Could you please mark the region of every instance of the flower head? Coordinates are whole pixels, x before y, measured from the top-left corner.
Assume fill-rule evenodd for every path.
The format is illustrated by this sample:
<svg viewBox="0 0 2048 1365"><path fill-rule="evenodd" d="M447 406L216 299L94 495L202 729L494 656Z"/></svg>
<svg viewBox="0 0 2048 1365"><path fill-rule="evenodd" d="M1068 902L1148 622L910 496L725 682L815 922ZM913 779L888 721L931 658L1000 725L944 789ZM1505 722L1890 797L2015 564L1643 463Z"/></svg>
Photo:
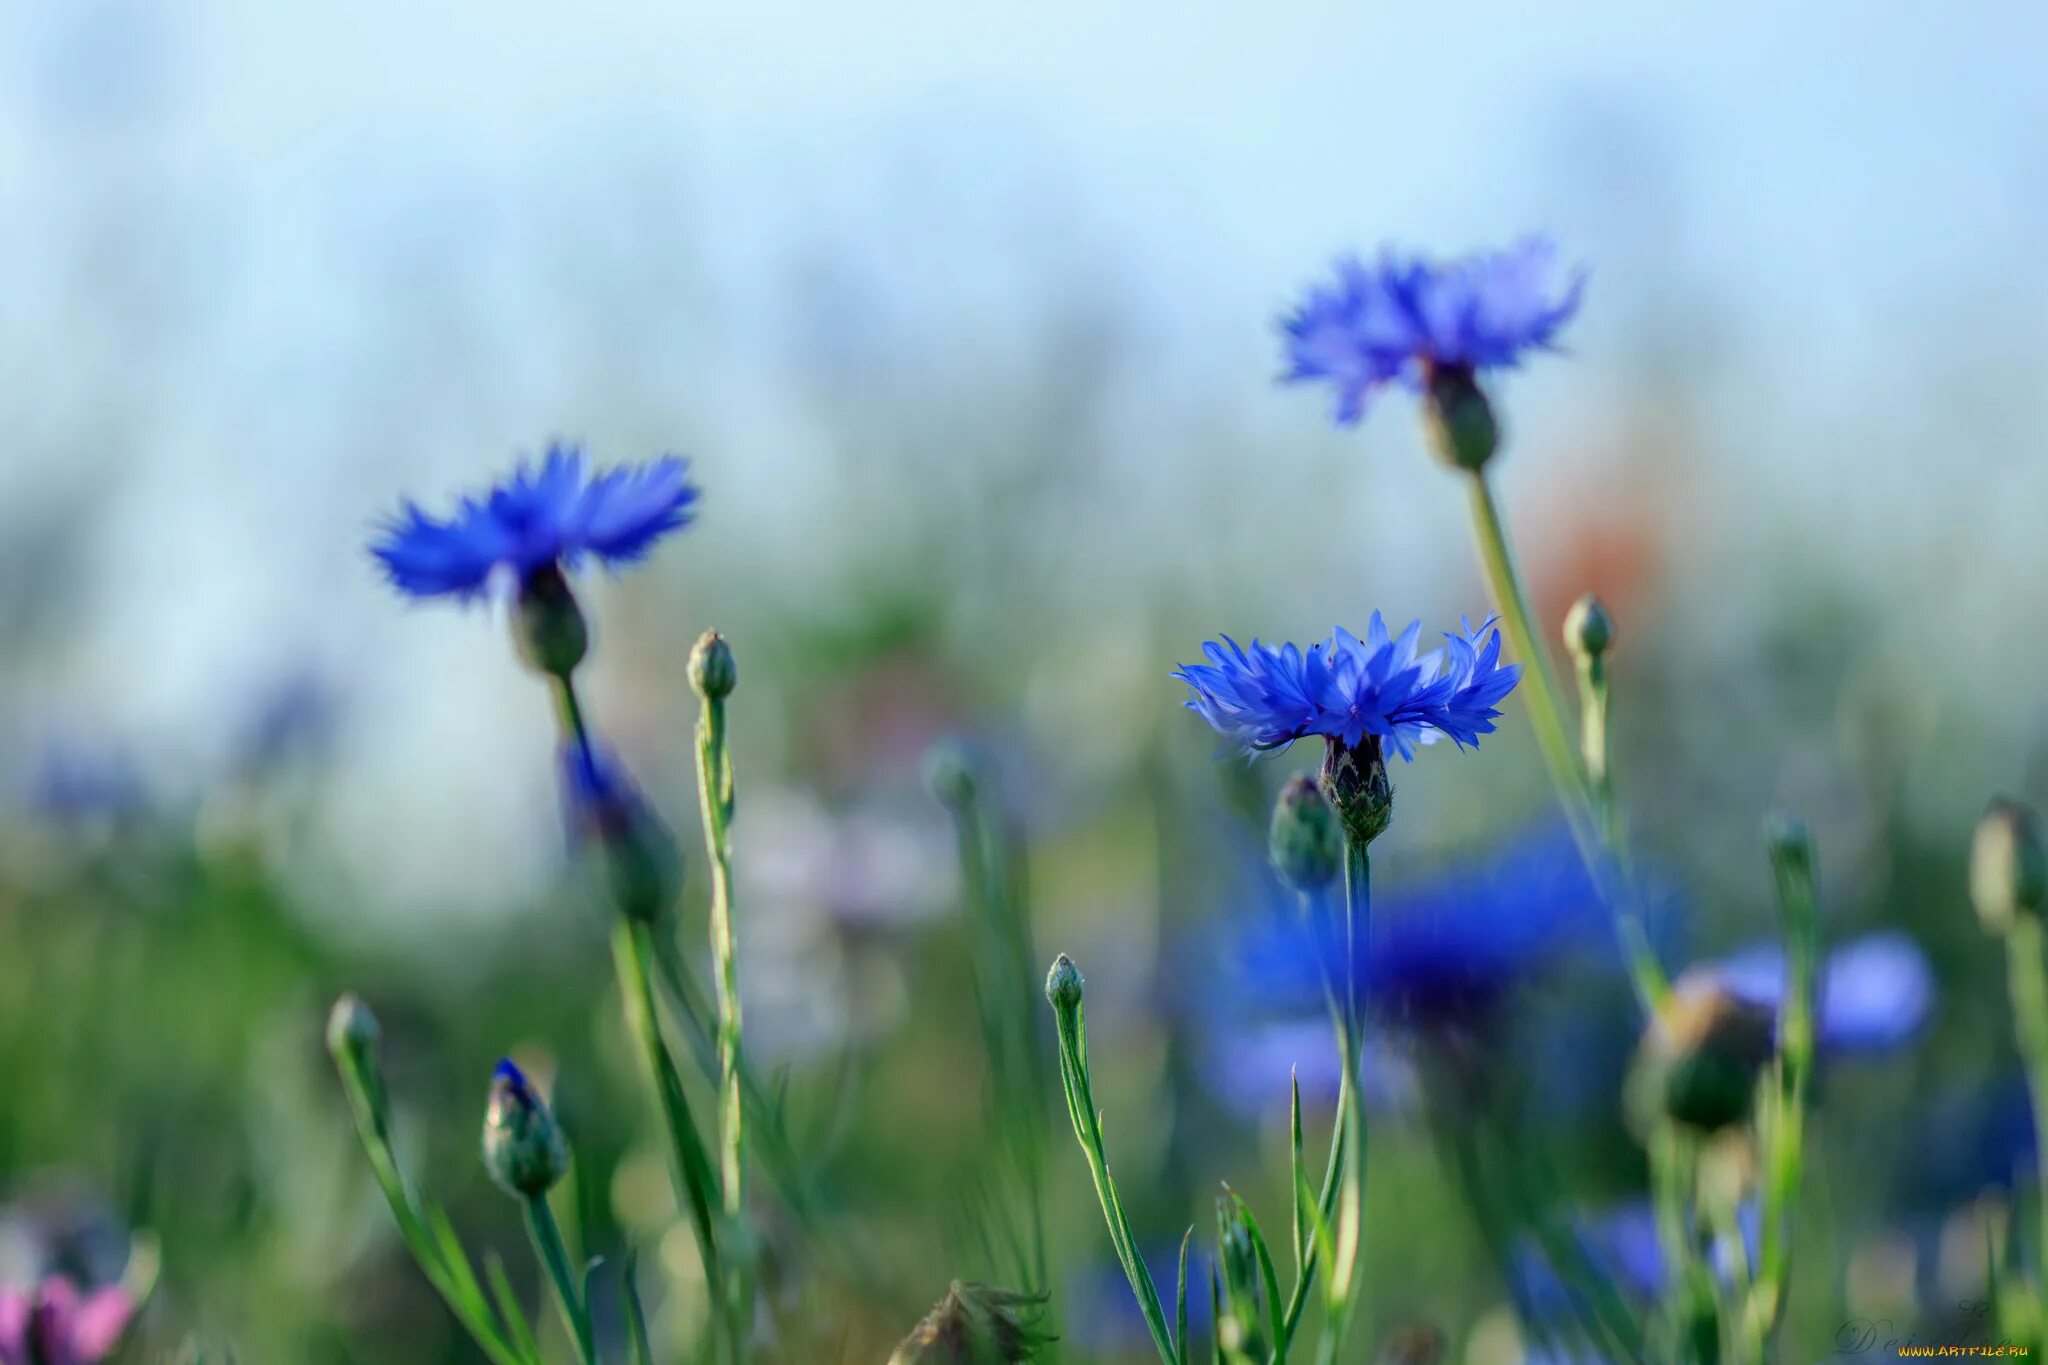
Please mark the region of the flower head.
<svg viewBox="0 0 2048 1365"><path fill-rule="evenodd" d="M1320 735L1354 749L1369 736L1390 742L1403 759L1412 760L1415 747L1446 735L1462 748L1493 731L1498 706L1520 678L1520 665L1500 663L1501 640L1492 616L1475 629L1466 621L1462 632L1446 632L1446 647L1419 656L1420 622L1412 622L1398 638L1391 637L1380 613L1374 612L1363 641L1339 626L1328 640L1304 650L1292 644L1271 646L1254 639L1248 650L1227 637L1203 644L1207 664L1183 665L1172 674L1190 687L1188 706L1248 753L1281 748L1308 735Z"/></svg>
<svg viewBox="0 0 2048 1365"><path fill-rule="evenodd" d="M508 1058L498 1062L490 1083L482 1141L483 1162L493 1181L508 1193L531 1199L544 1195L569 1170L569 1152L563 1135L548 1105L520 1068Z"/></svg>
<svg viewBox="0 0 2048 1365"><path fill-rule="evenodd" d="M0 1365L93 1365L112 1353L136 1308L133 1297L121 1287L109 1287L83 1294L69 1279L53 1275L30 1292L0 1287Z"/></svg>
<svg viewBox="0 0 2048 1365"><path fill-rule="evenodd" d="M1472 371L1516 366L1527 351L1549 348L1580 305L1584 272L1560 278L1552 243L1532 236L1503 251L1438 262L1384 252L1375 266L1351 256L1337 262L1334 281L1312 288L1300 306L1282 321L1287 359L1286 382L1328 381L1337 392L1335 419L1344 426L1357 423L1377 391L1395 381L1421 391L1433 369Z"/></svg>
<svg viewBox="0 0 2048 1365"><path fill-rule="evenodd" d="M683 877L682 856L671 831L641 794L627 770L604 748L585 737L566 741L560 750L561 805L572 848L594 853L603 869L605 886L615 906L631 920L651 923L680 891Z"/></svg>
<svg viewBox="0 0 2048 1365"><path fill-rule="evenodd" d="M501 572L520 582L548 567L574 568L588 555L615 570L639 561L662 536L689 523L699 494L682 459L672 457L589 475L580 451L556 443L536 470L522 461L511 476L482 494L464 497L448 519L434 518L409 501L385 525L370 550L397 589L419 599L449 596L468 601L482 593Z"/></svg>

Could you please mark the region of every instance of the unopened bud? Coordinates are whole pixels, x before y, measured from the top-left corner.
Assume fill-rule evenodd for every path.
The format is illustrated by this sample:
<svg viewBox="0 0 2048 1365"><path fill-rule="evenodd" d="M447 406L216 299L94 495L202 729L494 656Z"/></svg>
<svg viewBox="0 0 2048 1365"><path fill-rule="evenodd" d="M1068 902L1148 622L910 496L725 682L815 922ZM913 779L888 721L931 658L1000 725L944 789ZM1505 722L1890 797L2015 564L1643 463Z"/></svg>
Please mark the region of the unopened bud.
<svg viewBox="0 0 2048 1365"><path fill-rule="evenodd" d="M695 643L688 662L688 675L691 687L706 700L720 700L730 695L736 687L736 665L730 647L717 630L707 630Z"/></svg>
<svg viewBox="0 0 2048 1365"><path fill-rule="evenodd" d="M529 573L520 583L511 620L515 648L521 660L537 672L555 678L567 679L587 654L590 634L575 596L559 566L551 562Z"/></svg>
<svg viewBox="0 0 2048 1365"><path fill-rule="evenodd" d="M1049 1337L1035 1325L1047 1295L1018 1293L971 1282L954 1281L946 1295L895 1350L886 1365L1008 1365L1032 1359Z"/></svg>
<svg viewBox="0 0 2048 1365"><path fill-rule="evenodd" d="M354 992L346 992L336 1000L330 1012L326 1033L327 1047L338 1063L362 1060L372 1055L380 1040L381 1030L372 1012Z"/></svg>
<svg viewBox="0 0 2048 1365"><path fill-rule="evenodd" d="M1263 1363L1268 1353L1257 1252L1235 1196L1226 1186L1217 1201L1219 1279L1222 1291L1216 1341L1227 1362Z"/></svg>
<svg viewBox="0 0 2048 1365"><path fill-rule="evenodd" d="M1056 1010L1064 1012L1078 1007L1082 1001L1085 982L1080 970L1066 954L1060 953L1048 972L1045 987L1046 998Z"/></svg>
<svg viewBox="0 0 2048 1365"><path fill-rule="evenodd" d="M1613 642L1615 631L1614 622L1601 600L1591 592L1586 592L1571 606L1565 619L1563 632L1566 645L1573 657L1580 659L1597 659L1605 654Z"/></svg>
<svg viewBox="0 0 2048 1365"><path fill-rule="evenodd" d="M1973 839L1970 864L1970 890L1981 922L1994 934L2005 934L2020 915L2039 915L2048 896L2048 863L2034 812L2025 805L2001 796L1992 801L1977 825Z"/></svg>
<svg viewBox="0 0 2048 1365"><path fill-rule="evenodd" d="M957 810L973 799L979 785L980 773L977 757L969 744L960 738L948 736L935 741L927 748L923 762L924 780L934 798L949 809Z"/></svg>
<svg viewBox="0 0 2048 1365"><path fill-rule="evenodd" d="M1491 461L1499 445L1499 429L1492 407L1470 366L1433 365L1428 368L1425 397L1422 406L1426 436L1436 457L1447 466L1477 473Z"/></svg>
<svg viewBox="0 0 2048 1365"><path fill-rule="evenodd" d="M1635 1061L1629 1091L1640 1122L1658 1111L1678 1123L1707 1133L1742 1122L1750 1113L1761 1069L1775 1050L1775 1012L1741 997L1710 975L1690 974L1680 979L1646 1031Z"/></svg>
<svg viewBox="0 0 2048 1365"><path fill-rule="evenodd" d="M1368 734L1356 748L1335 739L1326 740L1325 754L1318 778L1321 792L1340 819L1347 837L1362 848L1378 837L1391 824L1393 792L1379 738Z"/></svg>
<svg viewBox="0 0 2048 1365"><path fill-rule="evenodd" d="M568 1171L569 1155L565 1138L545 1101L513 1061L501 1060L492 1077L482 1137L483 1161L494 1182L509 1193L530 1199L542 1197Z"/></svg>
<svg viewBox="0 0 2048 1365"><path fill-rule="evenodd" d="M1269 855L1278 874L1294 890L1307 893L1322 889L1335 879L1341 869L1344 850L1344 829L1313 779L1297 774L1285 783L1276 801L1269 830Z"/></svg>

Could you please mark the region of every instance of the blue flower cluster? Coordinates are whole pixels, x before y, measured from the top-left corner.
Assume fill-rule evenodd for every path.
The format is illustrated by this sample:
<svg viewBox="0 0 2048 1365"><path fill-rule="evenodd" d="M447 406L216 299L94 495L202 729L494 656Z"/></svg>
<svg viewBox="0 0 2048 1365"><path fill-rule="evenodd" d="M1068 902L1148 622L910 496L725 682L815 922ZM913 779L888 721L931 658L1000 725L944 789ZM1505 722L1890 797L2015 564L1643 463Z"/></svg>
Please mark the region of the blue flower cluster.
<svg viewBox="0 0 2048 1365"><path fill-rule="evenodd" d="M1514 688L1521 665L1500 663L1501 640L1492 616L1475 629L1466 621L1462 633L1446 633L1446 647L1418 657L1419 620L1392 639L1379 612L1374 613L1363 641L1339 626L1328 640L1304 650L1292 644L1273 646L1253 640L1248 651L1227 637L1203 644L1207 664L1183 665L1172 674L1191 688L1187 706L1249 753L1277 749L1310 735L1320 735L1354 748L1370 735L1389 742L1403 759L1412 760L1415 747L1446 735L1461 747L1476 746L1480 735L1493 732L1498 703Z"/></svg>
<svg viewBox="0 0 2048 1365"><path fill-rule="evenodd" d="M450 596L467 601L484 592L498 574L509 574L515 582L549 566L573 568L588 555L614 570L640 560L661 537L689 523L700 492L689 480L686 461L672 457L595 474L586 473L581 451L556 443L536 470L522 462L511 477L481 495L465 496L452 516L438 520L408 501L385 525L371 549L393 585L407 595L424 599Z"/></svg>
<svg viewBox="0 0 2048 1365"><path fill-rule="evenodd" d="M1311 289L1305 301L1283 320L1287 365L1285 382L1329 381L1337 393L1335 420L1344 426L1358 423L1375 393L1395 381L1420 390L1432 368L1490 369L1516 366L1527 351L1549 348L1580 305L1585 277L1582 271L1561 279L1552 243L1533 236L1502 252L1477 254L1441 263L1384 252L1375 266L1353 257L1338 261L1334 282Z"/></svg>

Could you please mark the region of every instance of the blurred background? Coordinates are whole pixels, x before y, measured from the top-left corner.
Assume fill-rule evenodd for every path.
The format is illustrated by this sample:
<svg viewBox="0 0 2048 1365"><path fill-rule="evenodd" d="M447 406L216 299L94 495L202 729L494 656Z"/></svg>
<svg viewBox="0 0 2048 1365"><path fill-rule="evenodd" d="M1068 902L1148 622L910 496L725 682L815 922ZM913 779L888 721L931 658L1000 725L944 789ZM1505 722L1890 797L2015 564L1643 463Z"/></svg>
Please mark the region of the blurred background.
<svg viewBox="0 0 2048 1365"><path fill-rule="evenodd" d="M1282 1216L1288 1068L1331 1067L1316 1007L1251 969L1279 916L1259 855L1269 793L1313 757L1226 760L1166 674L1216 632L1309 640L1378 609L1435 630L1485 606L1457 486L1425 456L1405 398L1337 433L1321 394L1279 389L1274 319L1336 253L1390 243L1450 253L1548 231L1592 277L1567 355L1505 378L1503 488L1546 624L1595 587L1618 617L1617 763L1672 967L1739 954L1773 933L1762 819L1796 808L1818 834L1829 943L1862 948L1822 1095L1790 1344L1815 1359L1856 1316L1939 1329L1981 1290L1981 1225L2032 1137L2016 1104L2000 957L1967 909L1968 829L1992 791L2048 798L2039 434L2048 420L2048 89L2037 78L2048 13L2032 3L1565 6L956 4L680 6L28 0L0 12L0 1280L119 1277L131 1236L155 1238L163 1273L129 1350L153 1360L191 1341L253 1361L447 1363L475 1358L391 1235L318 1039L332 995L353 987L382 1017L406 1156L474 1238L518 1252L518 1218L473 1159L489 1066L510 1050L548 1075L578 1144L580 1229L595 1253L638 1242L667 1271L670 1326L688 1326L693 1253L671 1216L610 984L602 920L567 893L547 702L490 612L410 607L379 584L364 543L406 496L435 509L563 437L605 464L683 453L706 491L701 523L628 579L589 578L591 709L678 831L695 836L687 646L714 624L737 650L741 939L750 1046L787 1076L796 1131L887 1265L886 1292L819 1295L830 1345L791 1359L878 1360L953 1277L993 1277L957 1195L991 1156L948 821L919 778L932 739L965 732L991 760L1026 843L1037 945L1083 965L1112 1155L1164 1257L1225 1178ZM1379 1072L1369 1336L1430 1320L1473 1362L1513 1361L1512 1267L1491 1262L1441 1142L1443 1115L1479 1107L1542 1153L1575 1216L1625 1215L1644 1182L1619 1095L1635 1025L1610 940L1556 847L1553 802L1516 709L1486 748L1401 769L1398 819L1378 851L1397 988ZM1054 1133L1055 1308L1070 1359L1145 1359L1077 1153ZM1482 955L1473 923L1548 926ZM701 878L681 930L701 942Z"/></svg>

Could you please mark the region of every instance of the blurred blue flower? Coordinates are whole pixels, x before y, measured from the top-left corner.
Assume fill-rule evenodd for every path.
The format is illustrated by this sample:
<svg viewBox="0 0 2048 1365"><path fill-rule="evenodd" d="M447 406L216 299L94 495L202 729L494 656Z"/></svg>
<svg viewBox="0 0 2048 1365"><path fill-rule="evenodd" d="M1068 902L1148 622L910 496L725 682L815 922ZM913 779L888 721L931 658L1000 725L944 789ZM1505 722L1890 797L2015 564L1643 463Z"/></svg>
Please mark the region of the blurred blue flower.
<svg viewBox="0 0 2048 1365"><path fill-rule="evenodd" d="M1599 894L1567 830L1547 827L1518 836L1483 856L1465 859L1433 877L1405 885L1397 882L1376 895L1370 933L1358 949L1358 975L1367 1008L1383 1021L1422 1030L1476 1023L1513 991L1605 931ZM1321 1007L1324 971L1317 939L1296 908L1275 894L1265 913L1239 918L1228 954L1247 999L1271 1009L1311 1012Z"/></svg>
<svg viewBox="0 0 2048 1365"><path fill-rule="evenodd" d="M1062 1333L1066 1342L1092 1354L1114 1355L1150 1349L1151 1335L1126 1276L1117 1260L1104 1260L1069 1275L1060 1301L1064 1304ZM1211 1254L1198 1244L1190 1244L1188 1258L1188 1313L1190 1338L1206 1334L1212 1318L1210 1292ZM1144 1260L1169 1320L1174 1313L1179 1271L1179 1245L1153 1245L1144 1252Z"/></svg>
<svg viewBox="0 0 2048 1365"><path fill-rule="evenodd" d="M686 462L673 457L587 476L580 450L553 444L537 471L522 461L511 477L481 495L466 496L446 521L429 516L409 500L370 547L394 586L412 597L474 599L501 570L519 580L552 564L572 569L588 554L614 570L638 561L664 535L689 523L699 493L688 480Z"/></svg>
<svg viewBox="0 0 2048 1365"><path fill-rule="evenodd" d="M583 737L563 742L558 755L563 820L573 844L622 834L651 813L629 772L608 749Z"/></svg>
<svg viewBox="0 0 2048 1365"><path fill-rule="evenodd" d="M1656 1302L1664 1293L1667 1272L1654 1209L1647 1201L1633 1201L1612 1208L1594 1218L1577 1220L1574 1232L1591 1266L1627 1296L1643 1302ZM1555 1319L1571 1311L1567 1285L1532 1238L1517 1251L1510 1275L1510 1289L1522 1309L1533 1317ZM1754 1200L1741 1204L1736 1219L1747 1259L1753 1264L1760 1244L1761 1217ZM1716 1274L1731 1282L1737 1269L1732 1247L1717 1240L1709 1257Z"/></svg>
<svg viewBox="0 0 2048 1365"><path fill-rule="evenodd" d="M1515 366L1529 350L1547 349L1580 306L1585 272L1560 278L1552 243L1533 236L1504 251L1436 262L1384 252L1376 266L1350 256L1336 263L1334 281L1311 289L1303 303L1282 321L1287 361L1284 382L1329 381L1336 391L1335 420L1344 426L1358 423L1372 397L1387 384L1399 382L1420 390L1432 368L1489 369Z"/></svg>
<svg viewBox="0 0 2048 1365"><path fill-rule="evenodd" d="M1187 706L1249 753L1280 748L1308 735L1321 735L1355 748L1369 735L1390 741L1403 758L1412 760L1415 746L1446 735L1463 748L1495 729L1496 705L1516 686L1521 666L1499 664L1501 641L1492 616L1475 629L1466 621L1463 633L1446 632L1446 647L1418 656L1420 621L1411 623L1398 639L1391 638L1381 614L1373 613L1363 642L1339 626L1328 640L1304 650L1292 644L1275 647L1253 640L1249 652L1227 637L1203 645L1209 664L1183 665L1172 674L1191 688Z"/></svg>
<svg viewBox="0 0 2048 1365"><path fill-rule="evenodd" d="M1870 1055L1894 1050L1914 1039L1929 1014L1934 988L1932 968L1918 946L1904 933L1888 930L1853 939L1828 954L1821 965L1817 996L1817 1043L1823 1052L1841 1055ZM1785 963L1782 947L1765 943L1726 958L1706 969L1741 997L1772 1009L1779 1005L1784 987Z"/></svg>
<svg viewBox="0 0 2048 1365"><path fill-rule="evenodd" d="M21 803L30 811L56 823L73 825L96 821L119 822L144 813L150 804L150 793L141 768L132 752L118 743L74 734L50 733L37 742L33 756L16 789Z"/></svg>

